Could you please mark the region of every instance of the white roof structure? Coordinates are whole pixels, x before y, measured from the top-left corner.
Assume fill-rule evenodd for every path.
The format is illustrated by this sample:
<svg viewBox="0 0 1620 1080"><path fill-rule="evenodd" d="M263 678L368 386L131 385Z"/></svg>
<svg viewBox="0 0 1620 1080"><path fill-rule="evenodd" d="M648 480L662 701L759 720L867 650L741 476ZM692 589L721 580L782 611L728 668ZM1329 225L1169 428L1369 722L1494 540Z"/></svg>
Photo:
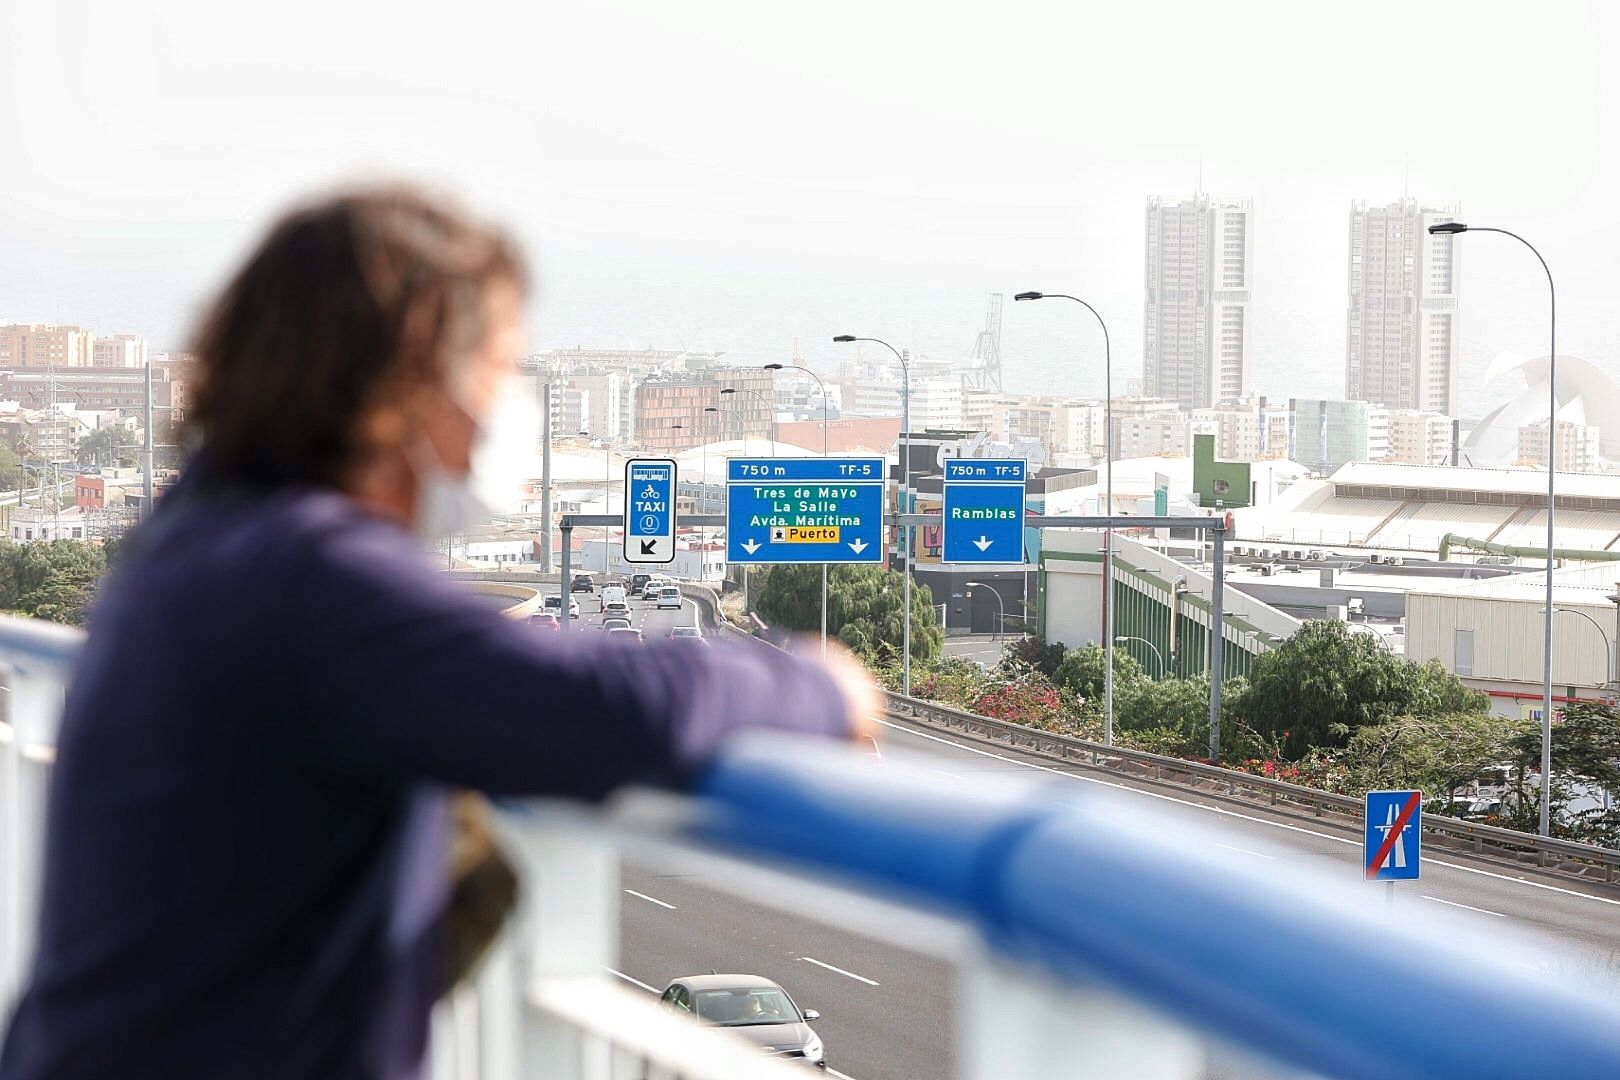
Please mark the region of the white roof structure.
<svg viewBox="0 0 1620 1080"><path fill-rule="evenodd" d="M1505 352L1493 359L1484 379L1486 385L1514 373L1522 376L1527 387L1521 394L1495 409L1473 428L1460 449L1464 460L1478 466L1509 463L1517 457L1519 428L1547 418L1549 399L1549 364L1547 355L1532 358ZM1620 388L1604 371L1580 357L1561 353L1558 357L1558 419L1601 429L1601 452L1605 458L1620 459Z"/></svg>

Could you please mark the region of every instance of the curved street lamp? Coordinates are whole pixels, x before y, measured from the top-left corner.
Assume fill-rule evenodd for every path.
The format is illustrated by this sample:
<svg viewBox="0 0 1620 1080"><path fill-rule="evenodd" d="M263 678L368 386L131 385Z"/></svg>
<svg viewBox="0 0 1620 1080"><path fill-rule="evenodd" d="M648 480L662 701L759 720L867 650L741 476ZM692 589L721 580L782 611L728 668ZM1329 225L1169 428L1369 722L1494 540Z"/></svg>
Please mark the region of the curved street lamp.
<svg viewBox="0 0 1620 1080"><path fill-rule="evenodd" d="M1153 651L1159 665L1160 679L1164 679L1166 674L1166 668L1163 655L1155 644L1144 638L1133 636L1118 636L1114 640L1118 645L1133 641L1143 644Z"/></svg>
<svg viewBox="0 0 1620 1080"><path fill-rule="evenodd" d="M902 494L905 500L900 512L910 514L910 433L909 408L911 393L909 363L902 353L887 342L876 338L844 334L833 337L833 343L872 342L883 346L893 353L903 368L901 452L902 456ZM909 697L911 685L911 598L913 535L912 526L906 525L901 528L904 539L903 615L902 669L903 694Z"/></svg>
<svg viewBox="0 0 1620 1080"><path fill-rule="evenodd" d="M1466 232L1491 232L1510 237L1528 248L1541 265L1548 281L1550 305L1550 331L1548 386L1549 394L1547 473L1547 512L1545 585L1542 741L1539 834L1550 836L1551 727L1553 714L1552 665L1554 604L1553 575L1555 554L1554 537L1557 391L1556 382L1556 289L1550 268L1539 252L1528 240L1506 229L1474 226L1452 221L1432 224L1427 229L1431 235L1456 235Z"/></svg>
<svg viewBox="0 0 1620 1080"><path fill-rule="evenodd" d="M1005 618L1004 605L998 590L984 583L975 581L969 581L964 584L969 589L978 588L987 589L996 600L998 607L998 626L1002 629L997 635L997 641L1001 640L1004 634Z"/></svg>
<svg viewBox="0 0 1620 1080"><path fill-rule="evenodd" d="M1111 520L1114 514L1112 475L1113 443L1111 373L1111 343L1106 321L1089 302L1069 294L1048 294L1036 291L1026 291L1015 294L1015 301L1041 300L1051 298L1068 299L1086 308L1096 319L1103 332L1105 352L1105 484L1106 516ZM1113 530L1111 524L1105 531L1104 543L1102 604L1103 623L1102 632L1105 654L1105 745L1113 744L1114 688L1113 655L1113 567L1112 550ZM1214 708L1218 714L1220 688L1212 684ZM1219 627L1212 634L1212 640L1220 641Z"/></svg>

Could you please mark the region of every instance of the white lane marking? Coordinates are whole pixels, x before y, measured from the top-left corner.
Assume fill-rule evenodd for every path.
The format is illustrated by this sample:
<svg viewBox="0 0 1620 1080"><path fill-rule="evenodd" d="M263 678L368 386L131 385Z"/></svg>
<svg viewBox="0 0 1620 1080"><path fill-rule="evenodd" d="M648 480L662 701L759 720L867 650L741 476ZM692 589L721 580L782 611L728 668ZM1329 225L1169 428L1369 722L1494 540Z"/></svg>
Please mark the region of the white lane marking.
<svg viewBox="0 0 1620 1080"><path fill-rule="evenodd" d="M874 987L880 986L878 982L865 977L808 956L802 956L798 959L811 963L828 970Z"/></svg>
<svg viewBox="0 0 1620 1080"><path fill-rule="evenodd" d="M612 968L607 968L609 972L620 979L630 983L651 993L657 995L661 993L658 989L622 972Z"/></svg>
<svg viewBox="0 0 1620 1080"><path fill-rule="evenodd" d="M1443 899L1425 894L1420 894L1422 898L1430 901L1495 917L1509 917L1505 914Z"/></svg>
<svg viewBox="0 0 1620 1080"><path fill-rule="evenodd" d="M1217 843L1213 846L1227 850L1252 856L1267 860L1275 861L1277 856L1266 854L1249 849L1223 843Z"/></svg>
<svg viewBox="0 0 1620 1080"><path fill-rule="evenodd" d="M1218 814L1353 846L1361 846L1362 841L1321 832L1303 827L1256 817L1229 810L1072 772L1015 759L874 717L880 723L893 729L969 752L1025 767L1125 791ZM1584 893L1578 891L1426 856L1425 861L1452 869L1614 906L1620 906L1620 900Z"/></svg>
<svg viewBox="0 0 1620 1080"><path fill-rule="evenodd" d="M636 897L669 910L677 910L676 906L646 894L639 892L635 890L626 888L623 891L628 894Z"/></svg>
<svg viewBox="0 0 1620 1080"><path fill-rule="evenodd" d="M856 1079L840 1071L828 1067L824 1070L828 1075L844 1080L854 1080Z"/></svg>
<svg viewBox="0 0 1620 1080"><path fill-rule="evenodd" d="M964 780L967 778L957 773L935 768L930 770L937 774L959 780Z"/></svg>

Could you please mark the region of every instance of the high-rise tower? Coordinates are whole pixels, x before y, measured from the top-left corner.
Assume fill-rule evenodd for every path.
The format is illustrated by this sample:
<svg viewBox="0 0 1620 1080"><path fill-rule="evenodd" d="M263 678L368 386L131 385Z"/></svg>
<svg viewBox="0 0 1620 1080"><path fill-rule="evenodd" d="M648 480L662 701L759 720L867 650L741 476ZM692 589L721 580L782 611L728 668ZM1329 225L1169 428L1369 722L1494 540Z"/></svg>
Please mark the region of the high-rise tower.
<svg viewBox="0 0 1620 1080"><path fill-rule="evenodd" d="M1385 206L1369 208L1364 201L1352 204L1350 226L1345 397L1390 407L1457 416L1457 367L1459 344L1457 317L1459 274L1453 235L1429 235L1428 225L1454 220L1459 207L1425 207L1409 197Z"/></svg>
<svg viewBox="0 0 1620 1080"><path fill-rule="evenodd" d="M1203 408L1245 397L1250 381L1250 306L1252 282L1253 214L1252 200L1215 200L1201 193L1188 200L1169 204L1155 197L1148 200L1146 218L1146 298L1144 324L1144 394L1177 401L1184 409Z"/></svg>

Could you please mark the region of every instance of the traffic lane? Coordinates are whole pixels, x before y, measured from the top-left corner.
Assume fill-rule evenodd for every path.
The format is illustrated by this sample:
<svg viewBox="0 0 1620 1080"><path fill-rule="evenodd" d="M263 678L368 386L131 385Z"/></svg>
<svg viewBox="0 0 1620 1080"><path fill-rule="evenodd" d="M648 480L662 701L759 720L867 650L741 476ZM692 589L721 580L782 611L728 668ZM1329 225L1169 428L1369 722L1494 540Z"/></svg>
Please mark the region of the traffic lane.
<svg viewBox="0 0 1620 1080"><path fill-rule="evenodd" d="M859 1080L911 1080L954 1075L954 977L951 966L935 958L752 902L724 888L726 882L695 872L654 873L627 866L622 873L621 974L659 989L678 976L711 972L756 974L780 982L799 1005L823 1013L813 1027L825 1043L830 1068Z"/></svg>
<svg viewBox="0 0 1620 1080"><path fill-rule="evenodd" d="M889 721L882 750L885 760L910 763L957 781L1039 772L1068 776L1082 782L1102 784L1121 792L1123 797L1152 799L1160 813L1184 808L1229 833L1223 846L1235 860L1255 859L1282 874L1289 858L1305 858L1324 871L1361 881L1361 838L1306 817L1270 813L1263 807L1225 805L1197 793L1168 792L994 745L982 744L950 734L915 729ZM1470 860L1454 851L1425 850L1423 876L1417 881L1397 883L1396 904L1429 905L1474 922L1487 933L1510 926L1549 937L1569 955L1552 957L1557 971L1571 966L1584 974L1603 975L1620 967L1620 890L1593 883L1577 883L1525 869ZM1369 888L1369 903L1384 904L1384 890ZM1533 968L1546 962L1539 958L1522 966Z"/></svg>

